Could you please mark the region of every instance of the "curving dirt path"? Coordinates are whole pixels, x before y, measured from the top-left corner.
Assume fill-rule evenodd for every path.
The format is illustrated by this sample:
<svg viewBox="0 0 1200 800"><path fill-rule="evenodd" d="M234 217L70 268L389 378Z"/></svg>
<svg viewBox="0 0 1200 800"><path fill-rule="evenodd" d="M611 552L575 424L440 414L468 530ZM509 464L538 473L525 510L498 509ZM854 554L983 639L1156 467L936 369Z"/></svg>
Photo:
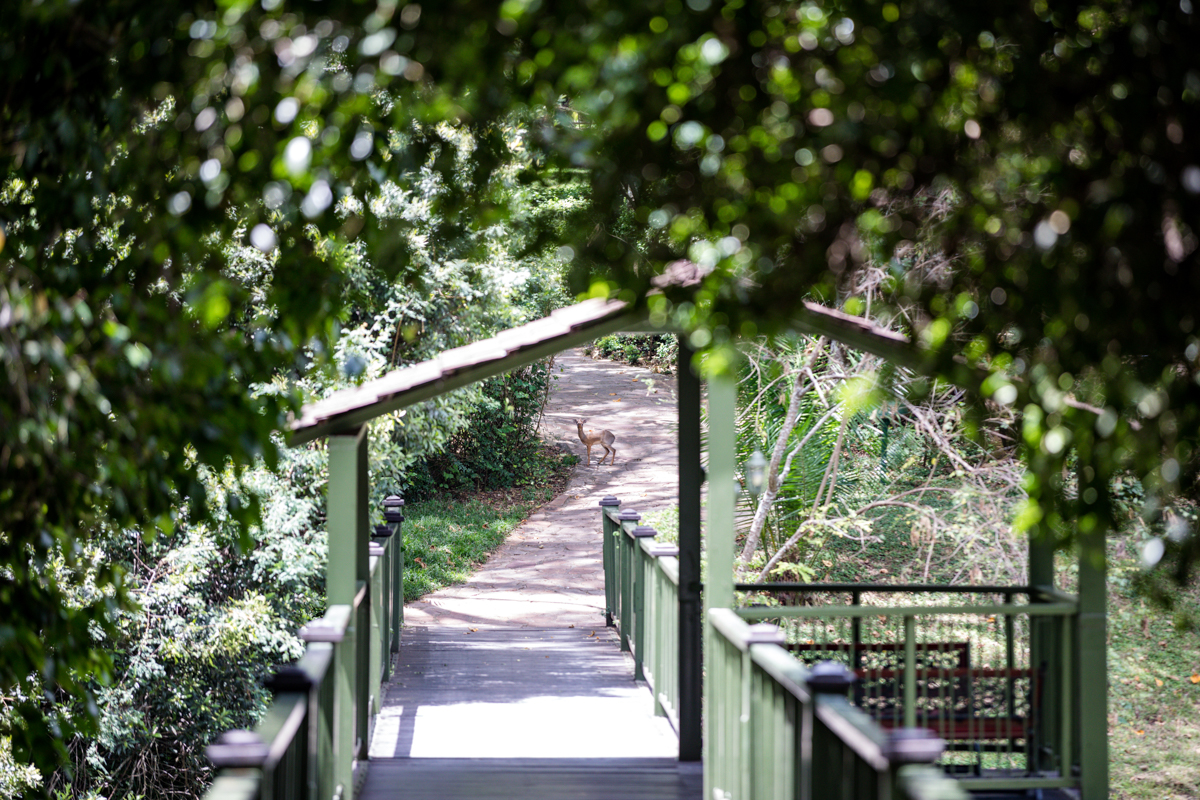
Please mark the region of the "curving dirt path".
<svg viewBox="0 0 1200 800"><path fill-rule="evenodd" d="M584 430L611 430L616 436L616 466L597 464L603 449L594 446L591 465L579 464L565 492L523 522L465 583L448 587L405 606L405 628L455 626L465 628L603 628L604 597L598 500L609 493L623 500L623 507L645 512L675 505L677 494L677 416L675 379L635 367L590 359L577 349L558 355L555 379L541 430L544 439L563 444L583 459L585 451L572 418L589 418Z"/></svg>

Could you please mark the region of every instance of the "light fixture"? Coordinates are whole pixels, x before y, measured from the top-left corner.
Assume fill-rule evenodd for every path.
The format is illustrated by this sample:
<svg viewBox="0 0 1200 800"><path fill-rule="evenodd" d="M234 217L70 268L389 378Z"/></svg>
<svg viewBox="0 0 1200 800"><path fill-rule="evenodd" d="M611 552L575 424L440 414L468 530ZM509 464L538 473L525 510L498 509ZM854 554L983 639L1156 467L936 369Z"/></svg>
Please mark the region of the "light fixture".
<svg viewBox="0 0 1200 800"><path fill-rule="evenodd" d="M767 461L760 450L755 450L746 463L746 470L747 488L752 496L757 497L762 493L765 487Z"/></svg>

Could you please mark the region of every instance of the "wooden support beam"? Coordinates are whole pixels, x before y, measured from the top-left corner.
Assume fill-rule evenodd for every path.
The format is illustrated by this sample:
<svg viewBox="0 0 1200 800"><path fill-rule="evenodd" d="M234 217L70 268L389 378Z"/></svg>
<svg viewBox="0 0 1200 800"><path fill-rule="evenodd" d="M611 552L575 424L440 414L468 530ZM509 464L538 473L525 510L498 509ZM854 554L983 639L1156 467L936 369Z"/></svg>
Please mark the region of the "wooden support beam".
<svg viewBox="0 0 1200 800"><path fill-rule="evenodd" d="M715 608L732 609L734 598L733 576L734 550L736 447L735 423L736 415L736 374L717 375L707 382L708 437L707 508L705 547L707 559L707 577L704 594L705 618L705 664L709 666L708 679L704 681L705 707L710 710L719 707L717 693L731 690L721 684L721 675L713 672L713 665L720 663L720 643L709 619L709 610ZM713 766L717 761L711 748L720 746L714 739L713 718L709 713L704 720L704 798L713 797L714 779Z"/></svg>
<svg viewBox="0 0 1200 800"><path fill-rule="evenodd" d="M1087 516L1087 525L1080 525L1078 530L1079 552L1079 614L1076 637L1079 667L1076 684L1079 727L1079 753L1081 800L1104 800L1108 797L1107 634L1106 628L1107 570L1105 547L1107 528L1103 523L1101 513ZM1087 453L1080 447L1079 494L1095 489L1099 503L1107 502L1108 480L1086 477L1089 472L1094 476L1101 474L1085 467Z"/></svg>
<svg viewBox="0 0 1200 800"><path fill-rule="evenodd" d="M701 713L703 696L702 683L703 625L701 601L701 496L703 477L701 462L701 384L692 364L693 353L684 336L679 336L677 375L678 379L679 549L678 663L679 667L679 759L686 762L700 761L702 757Z"/></svg>
<svg viewBox="0 0 1200 800"><path fill-rule="evenodd" d="M732 608L734 599L733 576L736 488L736 375L726 374L709 379L707 389L708 457L706 542L708 577L705 589L705 609L718 608Z"/></svg>
<svg viewBox="0 0 1200 800"><path fill-rule="evenodd" d="M860 317L856 317L806 300L793 319L793 327L796 331L815 336L826 336L850 347L877 355L897 365L920 371L927 366L928 354L915 346L903 335ZM982 377L986 377L987 373L981 373Z"/></svg>
<svg viewBox="0 0 1200 800"><path fill-rule="evenodd" d="M618 331L630 332L650 330L643 311L628 311L618 307L608 316L578 329L569 330L558 335L524 345L503 356L497 355L442 371L434 361L406 369L427 368L430 372L430 379L392 393L374 394L374 385L393 379L405 370L398 370L381 379L347 392L360 394L360 399L348 396L340 400L346 407L336 413L311 419L306 416L294 425L286 440L292 447L326 436L341 435L385 414L440 396L450 391L517 368L524 365ZM319 403L304 407L307 414L321 407Z"/></svg>
<svg viewBox="0 0 1200 800"><path fill-rule="evenodd" d="M328 557L326 576L327 605L353 607L361 583L369 580L368 454L366 426L353 431L328 437L327 531ZM338 706L342 711L336 719L334 781L342 786L344 800L353 800L353 770L359 728L357 696L368 688L359 685L360 665L356 636L369 636L369 631L358 631L355 623L356 615L352 614L333 678Z"/></svg>

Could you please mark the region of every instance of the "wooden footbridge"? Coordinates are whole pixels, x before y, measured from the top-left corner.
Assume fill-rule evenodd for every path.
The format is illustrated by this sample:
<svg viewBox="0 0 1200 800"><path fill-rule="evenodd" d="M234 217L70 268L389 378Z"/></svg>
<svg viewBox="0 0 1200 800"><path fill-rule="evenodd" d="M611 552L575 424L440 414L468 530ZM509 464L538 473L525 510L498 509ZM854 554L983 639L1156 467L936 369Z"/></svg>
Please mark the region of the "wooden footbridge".
<svg viewBox="0 0 1200 800"><path fill-rule="evenodd" d="M600 798L949 800L968 796L1069 796L1097 800L1107 797L1106 697L1103 540L1080 533L1079 597L1055 590L1050 548L1031 542L1028 585L991 587L831 585L733 585L736 386L729 377L709 381L706 471L701 469L700 386L682 341L679 376L679 544L667 545L615 496L600 501L593 524L601 533L606 599L595 629L403 628L402 499L371 490L365 424L375 417L613 331L646 328L646 318L620 303L591 301L306 407L291 433L295 443L326 437L329 452L327 613L301 630L307 653L269 681L275 699L256 731L229 731L208 749L218 773L207 799ZM874 340L860 322L810 309L798 325L906 364L914 359L891 335ZM701 597L701 483L707 487L704 552L709 577ZM386 525L372 526L373 495L377 501ZM779 602L799 593L809 600L801 606Z"/></svg>

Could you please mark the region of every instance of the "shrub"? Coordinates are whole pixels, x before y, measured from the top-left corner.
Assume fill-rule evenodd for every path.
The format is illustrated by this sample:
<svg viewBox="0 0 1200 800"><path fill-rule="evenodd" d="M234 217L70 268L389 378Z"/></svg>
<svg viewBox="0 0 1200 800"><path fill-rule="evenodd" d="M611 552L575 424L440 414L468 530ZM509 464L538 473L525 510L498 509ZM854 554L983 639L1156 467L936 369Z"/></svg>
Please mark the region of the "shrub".
<svg viewBox="0 0 1200 800"><path fill-rule="evenodd" d="M674 334L615 334L601 337L584 349L591 356L630 364L647 366L658 372L671 374L675 372L678 349L678 341Z"/></svg>
<svg viewBox="0 0 1200 800"><path fill-rule="evenodd" d="M551 468L542 461L537 433L550 386L553 359L547 359L484 381L482 400L470 415L467 427L453 436L444 452L434 455L415 465L407 474L406 497L415 501L445 494L461 494L468 491L499 489L536 481Z"/></svg>

